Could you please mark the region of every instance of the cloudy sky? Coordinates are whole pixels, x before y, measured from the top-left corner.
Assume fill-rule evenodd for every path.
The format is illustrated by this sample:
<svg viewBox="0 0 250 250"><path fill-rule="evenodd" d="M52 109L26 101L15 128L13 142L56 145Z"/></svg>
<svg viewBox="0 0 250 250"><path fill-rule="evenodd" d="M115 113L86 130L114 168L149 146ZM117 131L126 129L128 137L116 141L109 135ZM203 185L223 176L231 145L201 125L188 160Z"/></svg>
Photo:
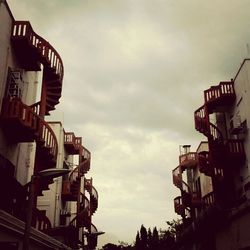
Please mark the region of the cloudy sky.
<svg viewBox="0 0 250 250"><path fill-rule="evenodd" d="M122 240L130 243L134 241L136 233L142 223L147 227L166 227L165 221L176 218L173 208L173 198L178 195L178 191L172 184L171 170L178 166L179 144L192 144L194 150L203 136L194 130L193 112L203 104L203 90L224 80L229 80L234 77L243 59L248 56L247 45L250 41L250 0L215 0L211 1L189 0L46 0L7 0L16 20L29 20L37 33L47 40L57 49L63 60L65 69L63 88L63 96L54 117L59 117L63 120L66 131L73 131L76 135L84 138L85 146L92 151L92 167L89 176L93 176L95 186L99 192L99 208L93 218L94 223L100 231L105 231L106 235L101 237L101 242Z"/></svg>

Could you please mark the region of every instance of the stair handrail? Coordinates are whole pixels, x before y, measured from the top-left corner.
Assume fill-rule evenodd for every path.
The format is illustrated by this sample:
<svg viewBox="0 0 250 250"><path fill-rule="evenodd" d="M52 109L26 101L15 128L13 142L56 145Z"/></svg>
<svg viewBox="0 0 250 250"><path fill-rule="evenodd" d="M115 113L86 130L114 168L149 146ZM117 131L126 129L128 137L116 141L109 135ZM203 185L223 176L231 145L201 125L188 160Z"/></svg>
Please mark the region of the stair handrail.
<svg viewBox="0 0 250 250"><path fill-rule="evenodd" d="M178 166L173 170L172 169L172 173L173 181L174 185L178 187L179 188L181 188L182 177L182 173L181 168L182 167Z"/></svg>
<svg viewBox="0 0 250 250"><path fill-rule="evenodd" d="M92 185L92 189L91 194L92 192L93 197L95 197L95 198L98 202L98 193L95 187Z"/></svg>
<svg viewBox="0 0 250 250"><path fill-rule="evenodd" d="M46 231L52 228L51 223L47 216L42 213L39 209L35 208L33 208L33 220L35 225L36 226L34 227L40 231Z"/></svg>
<svg viewBox="0 0 250 250"><path fill-rule="evenodd" d="M37 102L29 106L36 115L39 115L40 111L40 107L41 103L40 101L38 102Z"/></svg>
<svg viewBox="0 0 250 250"><path fill-rule="evenodd" d="M206 110L205 105L203 105L194 112L195 129L201 132L206 135L206 134L208 131L208 125L206 119Z"/></svg>
<svg viewBox="0 0 250 250"><path fill-rule="evenodd" d="M38 136L37 139L43 141L46 147L50 148L50 154L52 154L54 159L56 159L58 151L58 144L55 133L54 132L47 122L44 120L37 114L39 103L36 103L30 106L27 105L22 102L20 98L16 97L12 98L9 97L4 99L6 108L2 109L2 115L5 117L18 117L22 122L22 123L31 128L34 129L36 136Z"/></svg>
<svg viewBox="0 0 250 250"><path fill-rule="evenodd" d="M85 218L88 219L90 221L91 214L90 213L90 202L87 198L82 192L81 195L80 193L82 200L83 198L84 205L84 209L82 210L78 213L76 215L70 222L69 225L76 226L74 227L79 227L79 223L80 224L78 220L83 218L81 217L87 214L85 213L87 212L88 217Z"/></svg>
<svg viewBox="0 0 250 250"><path fill-rule="evenodd" d="M39 133L40 137L44 142L46 147L50 148L50 153L53 155L55 162L57 157L58 151L58 144L55 133L54 132L47 122L39 117L40 122L39 125Z"/></svg>
<svg viewBox="0 0 250 250"><path fill-rule="evenodd" d="M203 202L205 206L209 206L213 204L214 204L215 200L214 192L213 191L209 193L202 197Z"/></svg>
<svg viewBox="0 0 250 250"><path fill-rule="evenodd" d="M12 33L12 37L17 38L24 38L28 39L29 43L40 52L43 57L49 62L51 68L54 68L57 75L58 73L60 80L62 80L64 72L64 70L62 60L58 52L51 46L49 42L48 42L43 38L34 32L34 31L29 21L15 21L13 26Z"/></svg>

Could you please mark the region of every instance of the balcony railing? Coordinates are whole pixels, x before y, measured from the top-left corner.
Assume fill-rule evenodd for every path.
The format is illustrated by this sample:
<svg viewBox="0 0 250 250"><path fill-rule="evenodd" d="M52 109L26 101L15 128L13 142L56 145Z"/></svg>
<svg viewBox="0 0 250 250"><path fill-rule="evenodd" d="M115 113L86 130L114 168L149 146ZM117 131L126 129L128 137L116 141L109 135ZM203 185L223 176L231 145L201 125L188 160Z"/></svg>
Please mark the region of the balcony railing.
<svg viewBox="0 0 250 250"><path fill-rule="evenodd" d="M73 155L74 154L79 154L80 150L80 149L82 146L82 138L80 137L76 137L73 132L65 132L64 135L64 143L66 150L67 148L68 153Z"/></svg>
<svg viewBox="0 0 250 250"><path fill-rule="evenodd" d="M183 172L186 168L195 167L197 164L197 153L195 152L188 152L190 153L183 154L179 156L179 163L182 169Z"/></svg>
<svg viewBox="0 0 250 250"><path fill-rule="evenodd" d="M174 204L175 212L180 215L183 216L184 216L185 212L185 208L183 204L182 203L182 197L180 196L176 197L174 200Z"/></svg>
<svg viewBox="0 0 250 250"><path fill-rule="evenodd" d="M212 86L212 87L204 91L204 95L205 103L206 104L208 108L208 112L210 113L217 109L217 108L221 108L221 106L226 106L232 103L235 99L234 82L221 82L220 84L216 86Z"/></svg>
<svg viewBox="0 0 250 250"><path fill-rule="evenodd" d="M214 204L215 200L214 194L215 193L211 192L207 194L202 198L205 208L206 207L208 207Z"/></svg>
<svg viewBox="0 0 250 250"><path fill-rule="evenodd" d="M33 213L33 223L35 228L39 230L39 231L46 232L51 229L51 225L50 221L46 215L36 208L34 208Z"/></svg>
<svg viewBox="0 0 250 250"><path fill-rule="evenodd" d="M18 98L9 98L4 98L3 105L1 116L1 122L6 130L8 131L8 135L11 140L18 142L31 142L36 140L38 149L49 161L49 164L44 168L54 167L57 157L58 149L58 145L56 137L54 132L47 122L45 121L36 113L39 109L39 104L34 105L30 107L26 105Z"/></svg>

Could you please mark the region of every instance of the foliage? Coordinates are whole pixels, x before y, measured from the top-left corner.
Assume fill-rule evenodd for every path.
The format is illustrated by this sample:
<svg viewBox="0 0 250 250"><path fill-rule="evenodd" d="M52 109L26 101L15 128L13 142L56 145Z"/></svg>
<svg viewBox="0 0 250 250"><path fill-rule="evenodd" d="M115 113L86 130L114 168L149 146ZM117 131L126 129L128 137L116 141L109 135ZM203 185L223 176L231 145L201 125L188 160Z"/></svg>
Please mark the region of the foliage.
<svg viewBox="0 0 250 250"><path fill-rule="evenodd" d="M121 242L117 245L109 243L104 246L103 246L102 250L157 250L175 250L177 249L176 244L176 238L180 232L181 228L181 224L180 220L173 220L171 221L167 221L168 228L164 230L160 229L158 231L157 227L154 227L152 232L151 228L148 228L148 231L142 224L140 230L137 231L134 245L130 245L127 243Z"/></svg>

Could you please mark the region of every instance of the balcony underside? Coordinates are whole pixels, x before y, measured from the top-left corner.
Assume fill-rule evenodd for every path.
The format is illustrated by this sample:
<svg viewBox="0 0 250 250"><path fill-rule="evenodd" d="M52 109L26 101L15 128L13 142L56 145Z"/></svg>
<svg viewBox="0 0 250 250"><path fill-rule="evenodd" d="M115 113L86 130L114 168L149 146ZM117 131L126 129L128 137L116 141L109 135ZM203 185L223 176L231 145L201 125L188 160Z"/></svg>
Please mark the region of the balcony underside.
<svg viewBox="0 0 250 250"><path fill-rule="evenodd" d="M39 55L36 49L34 49L33 45L32 47L25 37L21 38L18 38L12 39L12 45L16 55L22 68L29 71L40 71L41 69L41 65L39 61Z"/></svg>
<svg viewBox="0 0 250 250"><path fill-rule="evenodd" d="M35 129L32 128L25 125L24 124L22 120L17 117L15 118L16 117L12 118L2 118L1 121L1 125L5 132L5 134L9 141L14 142L12 143L25 142L34 142L35 138L36 138L35 133Z"/></svg>
<svg viewBox="0 0 250 250"><path fill-rule="evenodd" d="M68 153L68 154L72 155L76 155L79 154L80 150L79 152L79 148L77 148L73 143L67 142L69 143L65 142L64 144L65 148Z"/></svg>
<svg viewBox="0 0 250 250"><path fill-rule="evenodd" d="M229 96L224 96L220 98L212 100L206 103L207 107L207 110L209 114L211 114L215 112L223 112L227 111L230 106L232 105L235 100L235 95L227 95Z"/></svg>

